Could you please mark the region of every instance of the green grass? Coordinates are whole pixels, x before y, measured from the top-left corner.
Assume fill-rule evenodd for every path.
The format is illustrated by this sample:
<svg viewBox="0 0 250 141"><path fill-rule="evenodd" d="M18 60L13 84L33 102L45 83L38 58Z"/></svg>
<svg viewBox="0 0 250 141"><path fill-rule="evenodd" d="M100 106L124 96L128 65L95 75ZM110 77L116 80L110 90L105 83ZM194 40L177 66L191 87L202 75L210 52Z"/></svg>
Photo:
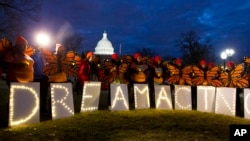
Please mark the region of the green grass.
<svg viewBox="0 0 250 141"><path fill-rule="evenodd" d="M42 140L74 141L91 140L109 140L113 141L124 140L124 141L131 140L139 141L144 140L153 140L157 141L161 140L186 141L218 141L229 140L229 124L250 124L250 120L237 117L193 111L169 110L164 110L148 109L146 110L141 110L119 111L112 112L107 110L102 110L91 112L86 112L77 114L74 116L62 119L52 121L50 120L26 126L3 129L0 130L0 139L5 140L39 141Z"/></svg>

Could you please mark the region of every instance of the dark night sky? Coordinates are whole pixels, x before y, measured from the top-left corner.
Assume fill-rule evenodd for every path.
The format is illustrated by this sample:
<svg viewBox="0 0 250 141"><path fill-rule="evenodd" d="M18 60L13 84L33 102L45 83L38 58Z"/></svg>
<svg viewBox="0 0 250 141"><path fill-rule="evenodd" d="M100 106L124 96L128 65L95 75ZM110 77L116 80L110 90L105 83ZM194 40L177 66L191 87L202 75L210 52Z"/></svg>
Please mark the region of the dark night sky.
<svg viewBox="0 0 250 141"><path fill-rule="evenodd" d="M122 54L133 54L137 48L145 47L154 49L157 54L164 56L169 55L179 57L179 50L174 46L175 42L180 36L180 34L193 30L201 37L210 37L215 48L216 54L220 59L220 53L225 49L230 47L235 50L235 57L240 58L246 56L250 56L250 50L248 47L250 44L249 36L250 38L250 1L246 0L186 0L124 0L120 1L116 0L74 0L70 1L54 0L42 0L41 22L31 27L32 32L41 30L45 30L51 34L55 42L60 42L61 37L71 32L78 32L82 33L85 39L82 46L86 50L94 51L98 41L102 38L103 31L106 31L111 42L116 52L118 53L120 44L122 45Z"/></svg>

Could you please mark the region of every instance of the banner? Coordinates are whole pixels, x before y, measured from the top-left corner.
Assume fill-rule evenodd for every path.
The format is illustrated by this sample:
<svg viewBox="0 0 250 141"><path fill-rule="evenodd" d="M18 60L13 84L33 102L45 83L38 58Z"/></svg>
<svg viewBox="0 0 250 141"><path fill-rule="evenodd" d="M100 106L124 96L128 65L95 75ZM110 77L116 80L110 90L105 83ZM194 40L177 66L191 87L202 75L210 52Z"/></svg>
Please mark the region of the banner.
<svg viewBox="0 0 250 141"><path fill-rule="evenodd" d="M52 115L52 119L59 119L64 117L68 117L74 115L74 106L73 101L72 84L70 83L52 83L50 84L51 94L51 101Z"/></svg>
<svg viewBox="0 0 250 141"><path fill-rule="evenodd" d="M208 112L214 113L215 111L215 93L216 87L210 86L197 86L197 111Z"/></svg>
<svg viewBox="0 0 250 141"><path fill-rule="evenodd" d="M37 82L25 83L11 82L10 85L10 93L9 112L9 127L13 126L25 124L30 124L38 122L40 122L40 84Z"/></svg>
<svg viewBox="0 0 250 141"><path fill-rule="evenodd" d="M244 118L250 119L250 89L245 88L244 91Z"/></svg>
<svg viewBox="0 0 250 141"><path fill-rule="evenodd" d="M145 109L150 108L149 90L148 85L149 84L134 84L134 93L135 105L135 109Z"/></svg>
<svg viewBox="0 0 250 141"><path fill-rule="evenodd" d="M91 81L90 82L86 81L84 83L82 99L81 108L81 112L87 111L91 111L98 110L99 102L101 87L101 82Z"/></svg>
<svg viewBox="0 0 250 141"><path fill-rule="evenodd" d="M128 89L127 84L112 84L110 85L111 89L110 87L111 101L111 111L116 110L129 110L128 93Z"/></svg>
<svg viewBox="0 0 250 141"><path fill-rule="evenodd" d="M174 85L175 89L175 94L174 92L175 98L175 109L178 110L192 110L192 106L191 93L191 86L181 85Z"/></svg>
<svg viewBox="0 0 250 141"><path fill-rule="evenodd" d="M216 96L215 109L215 113L227 115L235 116L236 112L235 110L236 108L236 88L221 87L217 87Z"/></svg>
<svg viewBox="0 0 250 141"><path fill-rule="evenodd" d="M170 87L169 85L154 85L155 93L155 103L156 109L173 109L172 102L171 92Z"/></svg>

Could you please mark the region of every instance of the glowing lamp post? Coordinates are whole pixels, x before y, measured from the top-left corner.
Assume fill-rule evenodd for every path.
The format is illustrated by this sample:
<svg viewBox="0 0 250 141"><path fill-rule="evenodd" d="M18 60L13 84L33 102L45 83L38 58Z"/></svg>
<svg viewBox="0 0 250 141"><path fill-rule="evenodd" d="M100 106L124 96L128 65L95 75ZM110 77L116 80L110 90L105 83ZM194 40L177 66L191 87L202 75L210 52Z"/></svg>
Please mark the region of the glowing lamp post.
<svg viewBox="0 0 250 141"><path fill-rule="evenodd" d="M223 69L225 69L225 60L227 59L227 55L226 52L222 52L221 54L221 58L223 61Z"/></svg>
<svg viewBox="0 0 250 141"><path fill-rule="evenodd" d="M48 35L44 33L39 33L38 35L37 33L36 40L40 47L42 46L43 47L48 45L50 41L50 39Z"/></svg>
<svg viewBox="0 0 250 141"><path fill-rule="evenodd" d="M230 62L234 53L234 50L232 49L226 49L225 54L226 52L226 54L229 59Z"/></svg>

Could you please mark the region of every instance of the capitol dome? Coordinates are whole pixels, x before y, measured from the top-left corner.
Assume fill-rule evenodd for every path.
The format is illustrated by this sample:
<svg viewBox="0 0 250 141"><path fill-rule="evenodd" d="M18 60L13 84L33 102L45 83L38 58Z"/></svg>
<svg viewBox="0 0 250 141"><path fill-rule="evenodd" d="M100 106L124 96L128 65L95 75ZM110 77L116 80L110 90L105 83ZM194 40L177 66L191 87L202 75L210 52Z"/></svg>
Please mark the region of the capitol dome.
<svg viewBox="0 0 250 141"><path fill-rule="evenodd" d="M95 50L94 54L99 55L112 55L114 53L114 49L111 42L109 41L107 37L107 33L105 31L103 34L103 38L98 42L96 47Z"/></svg>

